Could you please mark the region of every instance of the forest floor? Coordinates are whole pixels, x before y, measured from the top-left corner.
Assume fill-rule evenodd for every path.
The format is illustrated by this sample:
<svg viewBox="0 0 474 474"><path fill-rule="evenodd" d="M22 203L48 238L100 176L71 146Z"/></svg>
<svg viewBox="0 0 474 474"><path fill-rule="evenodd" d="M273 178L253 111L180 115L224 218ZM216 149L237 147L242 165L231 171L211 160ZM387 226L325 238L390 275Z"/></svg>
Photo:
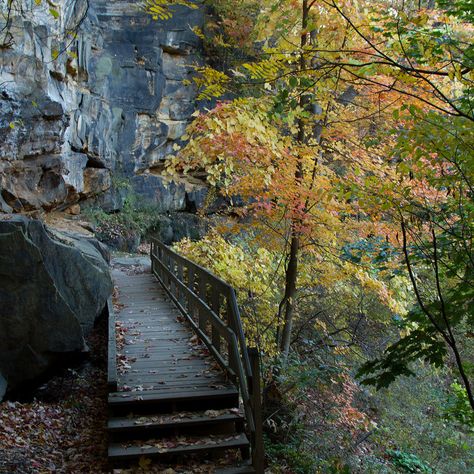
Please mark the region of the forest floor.
<svg viewBox="0 0 474 474"><path fill-rule="evenodd" d="M64 368L46 383L35 390L30 396L31 401L5 401L0 406L0 474L59 473L98 473L107 472L106 459L107 440L105 431L107 416L107 391L105 367L106 335L105 321L99 321L97 326L90 335L87 342L91 353L84 362L74 368Z"/></svg>

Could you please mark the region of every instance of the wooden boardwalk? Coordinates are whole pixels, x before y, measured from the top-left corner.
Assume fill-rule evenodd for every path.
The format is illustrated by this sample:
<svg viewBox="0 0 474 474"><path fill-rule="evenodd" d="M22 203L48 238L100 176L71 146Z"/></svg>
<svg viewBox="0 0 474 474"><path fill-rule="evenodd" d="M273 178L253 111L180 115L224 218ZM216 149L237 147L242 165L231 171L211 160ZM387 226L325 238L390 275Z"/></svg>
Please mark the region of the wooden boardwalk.
<svg viewBox="0 0 474 474"><path fill-rule="evenodd" d="M115 269L112 276L118 291L118 299L115 303L115 331L109 329L109 359L109 378L109 385L112 389L109 394L109 458L111 463L136 462L143 458L156 458L161 462L169 462L173 466L171 459L197 453L204 458L211 453L235 451L239 454L233 458L241 461L237 466L221 471L232 473L256 472L248 463L250 445L244 430L245 419L239 406L239 390L210 354L186 320L151 273L134 274Z"/></svg>
<svg viewBox="0 0 474 474"><path fill-rule="evenodd" d="M235 386L226 380L222 371L216 365L206 349L198 340L191 329L184 324L183 317L169 299L151 274L128 275L124 272L115 270L113 275L115 284L119 289L119 304L122 308L116 318L119 335L118 351L118 392L110 394L110 401L115 404L124 404L134 400L138 397L147 398L151 395L165 398L171 393L191 393L195 394L203 392L205 396L226 391L235 397L237 393Z"/></svg>

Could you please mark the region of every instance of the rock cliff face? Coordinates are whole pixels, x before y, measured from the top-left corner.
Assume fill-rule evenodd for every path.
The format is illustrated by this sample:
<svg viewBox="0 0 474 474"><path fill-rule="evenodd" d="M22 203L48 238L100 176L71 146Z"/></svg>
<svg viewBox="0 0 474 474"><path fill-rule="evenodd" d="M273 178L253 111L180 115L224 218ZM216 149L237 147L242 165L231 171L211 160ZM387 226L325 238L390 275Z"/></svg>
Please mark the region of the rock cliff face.
<svg viewBox="0 0 474 474"><path fill-rule="evenodd" d="M139 10L134 0L58 0L59 19L50 14L46 2L39 6L32 0L17 0L23 7L23 15L12 12L8 47L0 50L0 209L5 212L66 207L82 199L94 200L109 211L120 208L123 195L121 183L125 182L147 203L155 205L159 211L184 210L202 197L202 189L181 185L164 186L160 174L165 157L173 151L173 144L179 140L195 108L195 89L187 83L194 65L200 64L200 43L190 28L203 24L203 10L177 7L171 20L159 22ZM1 8L6 9L7 0L0 0Z"/></svg>

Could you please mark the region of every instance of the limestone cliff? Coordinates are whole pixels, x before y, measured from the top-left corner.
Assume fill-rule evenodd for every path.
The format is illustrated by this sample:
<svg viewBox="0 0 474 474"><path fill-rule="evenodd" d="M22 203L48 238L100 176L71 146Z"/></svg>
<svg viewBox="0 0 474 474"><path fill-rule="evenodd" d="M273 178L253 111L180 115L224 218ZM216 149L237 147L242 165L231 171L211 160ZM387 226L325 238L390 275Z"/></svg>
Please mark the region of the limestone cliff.
<svg viewBox="0 0 474 474"><path fill-rule="evenodd" d="M155 205L159 211L183 210L201 195L201 190L185 189L183 185L164 186L159 174L166 156L173 151L173 144L179 140L195 108L196 90L185 81L190 78L193 65L201 63L199 40L190 29L203 23L204 11L177 7L171 20L159 23L140 10L135 0L57 0L59 17L55 19L44 3L38 7L34 0L18 0L16 4L23 7L21 14L15 8L10 16L9 35L1 35L0 64L0 209L6 212L20 212L25 210L63 208L80 200L93 200L110 211L119 208L123 197L119 183L126 181L144 201ZM0 0L1 10L6 11L7 0Z"/></svg>

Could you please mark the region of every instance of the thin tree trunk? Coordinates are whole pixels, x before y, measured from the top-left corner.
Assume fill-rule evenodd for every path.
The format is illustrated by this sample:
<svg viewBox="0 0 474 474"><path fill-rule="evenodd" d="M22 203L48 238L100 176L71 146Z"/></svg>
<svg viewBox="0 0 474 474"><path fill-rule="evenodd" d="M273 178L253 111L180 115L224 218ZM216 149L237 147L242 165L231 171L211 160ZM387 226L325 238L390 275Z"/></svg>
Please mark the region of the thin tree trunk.
<svg viewBox="0 0 474 474"><path fill-rule="evenodd" d="M296 232L292 232L292 236L290 246L290 251L288 263L285 274L285 292L284 299L285 303L284 314L284 326L282 336L280 349L285 360L288 357L291 340L292 328L293 324L294 306L297 290L296 284L297 278L298 266L299 238Z"/></svg>
<svg viewBox="0 0 474 474"><path fill-rule="evenodd" d="M288 356L290 347L294 313L295 303L297 292L298 260L299 256L300 240L299 222L295 219L292 219L291 226L290 251L287 266L285 272L285 291L281 306L284 311L284 325L280 345L280 350L285 361ZM303 0L302 11L302 21L301 50L299 64L299 70L302 71L306 69L306 61L303 49L307 43L308 32L307 31L309 9L307 0ZM304 121L300 119L298 122L298 132L297 141L305 144L306 138ZM303 163L299 156L297 166L295 173L295 181L299 184L303 179ZM299 101L303 109L307 104L307 98L302 94Z"/></svg>

